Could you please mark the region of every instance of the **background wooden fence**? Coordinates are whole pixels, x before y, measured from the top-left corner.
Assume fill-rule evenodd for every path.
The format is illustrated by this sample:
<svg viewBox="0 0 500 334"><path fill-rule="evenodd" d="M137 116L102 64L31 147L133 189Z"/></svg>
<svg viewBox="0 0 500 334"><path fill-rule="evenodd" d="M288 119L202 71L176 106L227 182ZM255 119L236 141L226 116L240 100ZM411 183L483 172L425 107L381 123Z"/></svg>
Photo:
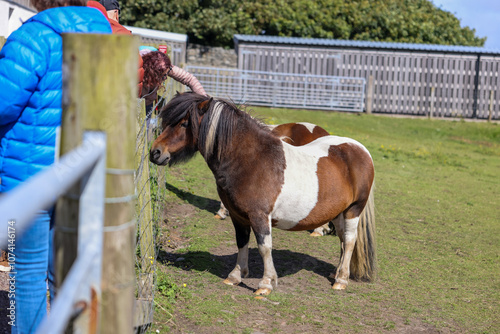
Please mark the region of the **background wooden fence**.
<svg viewBox="0 0 500 334"><path fill-rule="evenodd" d="M133 35L138 35L141 39L141 45L145 45L157 47L160 45L167 45L170 58L173 64L179 66L185 63L186 59L187 39L187 35L167 32L143 28L128 26L124 26L131 31Z"/></svg>
<svg viewBox="0 0 500 334"><path fill-rule="evenodd" d="M366 108L381 113L416 115L427 115L432 111L434 116L443 117L489 118L500 119L500 90L499 79L500 53L448 52L427 50L411 50L411 46L397 50L376 48L380 43L370 42L373 47L360 48L310 45L292 45L296 39L290 38L278 43L264 42L259 41L259 35L247 41L244 35L240 41L236 34L238 61L238 69L248 70L353 77L361 77L367 79L367 99ZM447 50L447 46L440 46L437 50ZM343 41L356 45L355 41Z"/></svg>

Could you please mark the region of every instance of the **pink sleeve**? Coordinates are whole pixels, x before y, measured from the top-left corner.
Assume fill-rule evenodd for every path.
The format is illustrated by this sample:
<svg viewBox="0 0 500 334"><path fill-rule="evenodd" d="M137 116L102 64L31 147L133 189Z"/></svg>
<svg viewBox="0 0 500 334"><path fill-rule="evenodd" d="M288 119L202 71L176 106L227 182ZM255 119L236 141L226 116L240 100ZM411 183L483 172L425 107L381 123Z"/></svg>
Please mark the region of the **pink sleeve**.
<svg viewBox="0 0 500 334"><path fill-rule="evenodd" d="M174 65L173 65L171 70L168 75L175 80L187 86L194 92L201 95L208 96L201 84L195 76L188 72Z"/></svg>

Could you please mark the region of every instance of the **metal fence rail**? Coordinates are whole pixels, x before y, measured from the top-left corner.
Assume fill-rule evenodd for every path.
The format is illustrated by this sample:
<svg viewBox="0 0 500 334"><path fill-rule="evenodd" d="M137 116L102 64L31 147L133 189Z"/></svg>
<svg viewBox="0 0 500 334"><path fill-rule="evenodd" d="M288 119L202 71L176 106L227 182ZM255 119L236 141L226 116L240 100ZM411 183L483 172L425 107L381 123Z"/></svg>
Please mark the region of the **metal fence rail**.
<svg viewBox="0 0 500 334"><path fill-rule="evenodd" d="M0 233L0 246L10 245L8 239L10 232L14 233L16 239L21 237L22 233L30 227L34 218L39 210L45 210L54 205L58 198L67 192L74 185L81 180L81 191L79 199L81 215L78 224L78 256L51 307L51 313L42 323L36 333L62 333L70 319L78 312L83 312L91 319L96 319L98 308L94 307L96 302L100 299L103 224L104 210L105 161L106 153L106 135L102 132L91 131L85 133L82 145L62 157L60 161L49 168L39 173L30 180L14 189L0 200L0 217L4 218L0 223L0 229L9 233ZM84 306L80 309L76 309L76 305Z"/></svg>
<svg viewBox="0 0 500 334"><path fill-rule="evenodd" d="M196 76L208 93L218 97L229 98L238 103L276 107L316 109L363 112L364 106L365 78L297 74L215 68L192 66L187 66L186 70Z"/></svg>

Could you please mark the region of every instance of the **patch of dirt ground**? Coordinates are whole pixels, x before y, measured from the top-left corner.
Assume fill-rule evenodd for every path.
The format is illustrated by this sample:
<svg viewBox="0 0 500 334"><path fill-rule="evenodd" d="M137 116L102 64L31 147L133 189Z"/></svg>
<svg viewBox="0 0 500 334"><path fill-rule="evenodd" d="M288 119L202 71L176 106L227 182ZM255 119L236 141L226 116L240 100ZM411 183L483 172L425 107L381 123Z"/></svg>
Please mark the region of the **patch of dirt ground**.
<svg viewBox="0 0 500 334"><path fill-rule="evenodd" d="M223 318L215 320L218 325L210 326L200 326L182 313L184 306L177 302L170 323L169 333L193 333L202 334L225 333L247 333L251 334L278 333L322 333L343 332L342 327L337 329L329 324L325 325L325 318L319 314L311 319L304 314L298 315L304 321L288 318L278 312L270 312L269 305L277 305L281 303L265 297L241 299L241 295L250 296L256 291L263 272L263 262L257 250L254 246L249 252L250 277L244 279L242 283L234 287L234 291L230 294L230 298L239 303L238 310L247 309L244 313L249 316L237 318L238 328L226 326ZM320 301L331 297L320 289L329 289L333 283L333 279L327 277L334 272L338 258L328 260L301 253L298 255L288 248L277 245L273 250L274 261L279 278L278 290L282 293L294 293L301 284L308 280L312 281L317 277L321 277L321 286L314 291L319 295L296 301L302 305L302 309L307 309ZM174 252L180 248L185 248L190 241L182 236L182 228L190 218L196 216L196 210L188 203L170 205L165 213L164 227L167 231L168 238L161 241L163 248L161 263L168 263L166 271L175 271L183 275L197 275L177 262L184 255ZM376 316L378 322L389 324L386 328L381 330L381 326L373 326L373 317L368 315L366 319L357 319L359 327L363 328L362 333L378 333L382 332L401 333L447 333L451 331L437 329L419 319L407 319L400 316L391 309L391 305L382 305ZM236 243L227 243L210 250L211 257L223 265L225 276L233 269L236 261ZM214 282L199 282L212 292L220 287L213 287ZM234 316L233 310L229 309L220 311ZM350 286L354 286L365 283L351 281ZM335 238L330 235L322 238ZM310 326L314 322L319 326ZM255 300L261 301L256 305ZM222 287L222 281L224 277L220 277Z"/></svg>

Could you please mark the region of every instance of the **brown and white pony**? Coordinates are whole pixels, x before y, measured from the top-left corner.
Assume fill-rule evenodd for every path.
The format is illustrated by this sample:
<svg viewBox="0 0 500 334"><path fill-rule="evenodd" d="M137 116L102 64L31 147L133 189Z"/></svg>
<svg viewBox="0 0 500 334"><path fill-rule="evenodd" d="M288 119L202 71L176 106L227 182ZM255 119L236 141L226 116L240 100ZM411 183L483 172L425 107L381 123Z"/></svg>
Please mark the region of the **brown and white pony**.
<svg viewBox="0 0 500 334"><path fill-rule="evenodd" d="M287 123L276 125L266 125L271 129L271 133L275 135L288 144L295 146L301 146L309 143L316 139L329 135L328 131L315 124L304 122L296 122L292 123ZM322 236L334 232L333 224L328 223L313 230L310 236ZM221 201L220 208L215 216L218 219L224 219L230 214Z"/></svg>
<svg viewBox="0 0 500 334"><path fill-rule="evenodd" d="M371 280L376 273L375 255L373 195L374 169L372 158L365 147L353 139L334 136L325 136L303 146L292 146L282 141L264 125L228 101L218 100L192 93L185 93L176 95L162 110L162 125L163 131L153 144L150 153L150 161L160 165L170 165L190 159L197 151L201 153L214 175L219 196L229 212L235 229L238 249L237 263L223 283L235 285L248 275L248 248L250 233L253 229L264 264L264 275L255 294L268 295L277 284L277 277L272 258L272 227L293 231L314 229L332 220L341 241L341 259L335 277L334 289L346 289L350 275L357 279Z"/></svg>

